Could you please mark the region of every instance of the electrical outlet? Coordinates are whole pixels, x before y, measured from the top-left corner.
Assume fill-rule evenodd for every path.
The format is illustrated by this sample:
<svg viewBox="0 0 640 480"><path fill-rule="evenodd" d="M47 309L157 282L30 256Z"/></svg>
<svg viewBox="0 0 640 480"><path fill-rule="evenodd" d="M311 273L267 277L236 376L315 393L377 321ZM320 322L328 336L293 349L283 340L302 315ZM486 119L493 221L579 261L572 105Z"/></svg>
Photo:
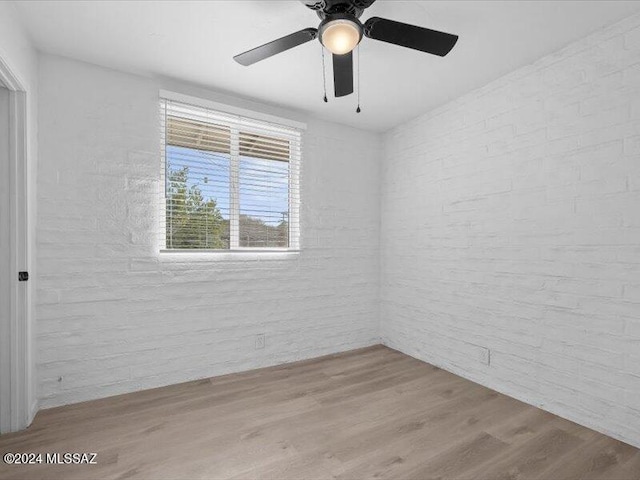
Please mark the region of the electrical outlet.
<svg viewBox="0 0 640 480"><path fill-rule="evenodd" d="M264 349L265 347L265 334L257 334L255 338L255 349Z"/></svg>
<svg viewBox="0 0 640 480"><path fill-rule="evenodd" d="M484 347L480 347L478 351L478 359L481 363L486 365L490 365L490 361L491 353L489 349Z"/></svg>

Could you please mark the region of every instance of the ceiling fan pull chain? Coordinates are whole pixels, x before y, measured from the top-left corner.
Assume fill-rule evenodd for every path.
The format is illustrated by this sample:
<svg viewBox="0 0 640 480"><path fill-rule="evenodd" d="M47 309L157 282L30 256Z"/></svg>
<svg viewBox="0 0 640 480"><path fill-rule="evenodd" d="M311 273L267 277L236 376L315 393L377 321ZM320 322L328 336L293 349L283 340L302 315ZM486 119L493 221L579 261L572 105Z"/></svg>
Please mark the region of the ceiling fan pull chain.
<svg viewBox="0 0 640 480"><path fill-rule="evenodd" d="M360 103L360 47L358 44L357 49L357 106L356 113L360 113L361 112Z"/></svg>
<svg viewBox="0 0 640 480"><path fill-rule="evenodd" d="M323 81L323 85L324 95L323 99L325 103L329 103L328 102L326 91L326 76L324 46L320 43L322 58L322 65Z"/></svg>

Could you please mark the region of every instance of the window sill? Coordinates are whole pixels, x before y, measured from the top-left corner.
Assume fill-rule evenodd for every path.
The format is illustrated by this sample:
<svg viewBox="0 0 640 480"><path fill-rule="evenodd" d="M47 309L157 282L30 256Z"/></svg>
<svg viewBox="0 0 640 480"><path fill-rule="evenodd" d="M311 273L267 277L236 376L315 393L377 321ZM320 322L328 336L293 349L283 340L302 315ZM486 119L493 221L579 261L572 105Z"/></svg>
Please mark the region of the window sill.
<svg viewBox="0 0 640 480"><path fill-rule="evenodd" d="M295 257L299 256L300 250L282 249L246 249L224 250L212 250L198 249L190 250L186 249L182 250L170 250L163 249L159 251L159 260L176 261L182 261L186 260L193 261L243 260L252 260L283 259Z"/></svg>

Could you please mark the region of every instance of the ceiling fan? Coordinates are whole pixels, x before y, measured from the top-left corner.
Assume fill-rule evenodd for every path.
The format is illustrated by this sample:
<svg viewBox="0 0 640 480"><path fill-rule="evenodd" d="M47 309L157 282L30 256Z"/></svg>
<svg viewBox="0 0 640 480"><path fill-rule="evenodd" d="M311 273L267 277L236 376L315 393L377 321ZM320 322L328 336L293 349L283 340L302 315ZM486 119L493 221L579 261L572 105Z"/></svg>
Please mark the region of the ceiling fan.
<svg viewBox="0 0 640 480"><path fill-rule="evenodd" d="M353 59L352 52L362 39L363 35L369 38L413 49L443 57L448 54L458 40L459 36L378 17L371 17L363 25L359 20L365 9L371 6L376 0L300 0L309 8L315 11L321 20L318 28L306 28L240 54L233 57L240 65L248 66L319 37L320 43L333 54L333 64L335 97L341 97L353 93Z"/></svg>

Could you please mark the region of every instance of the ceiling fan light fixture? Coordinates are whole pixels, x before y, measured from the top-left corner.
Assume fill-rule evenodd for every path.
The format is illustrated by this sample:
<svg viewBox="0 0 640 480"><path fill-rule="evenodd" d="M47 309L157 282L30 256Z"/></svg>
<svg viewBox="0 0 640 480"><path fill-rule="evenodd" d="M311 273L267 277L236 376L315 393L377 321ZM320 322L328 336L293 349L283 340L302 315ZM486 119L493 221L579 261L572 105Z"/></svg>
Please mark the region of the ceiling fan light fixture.
<svg viewBox="0 0 640 480"><path fill-rule="evenodd" d="M362 38L363 32L362 26L356 19L346 18L327 18L327 20L320 25L320 40L323 46L327 48L332 53L336 55L343 55L349 53L358 45Z"/></svg>

